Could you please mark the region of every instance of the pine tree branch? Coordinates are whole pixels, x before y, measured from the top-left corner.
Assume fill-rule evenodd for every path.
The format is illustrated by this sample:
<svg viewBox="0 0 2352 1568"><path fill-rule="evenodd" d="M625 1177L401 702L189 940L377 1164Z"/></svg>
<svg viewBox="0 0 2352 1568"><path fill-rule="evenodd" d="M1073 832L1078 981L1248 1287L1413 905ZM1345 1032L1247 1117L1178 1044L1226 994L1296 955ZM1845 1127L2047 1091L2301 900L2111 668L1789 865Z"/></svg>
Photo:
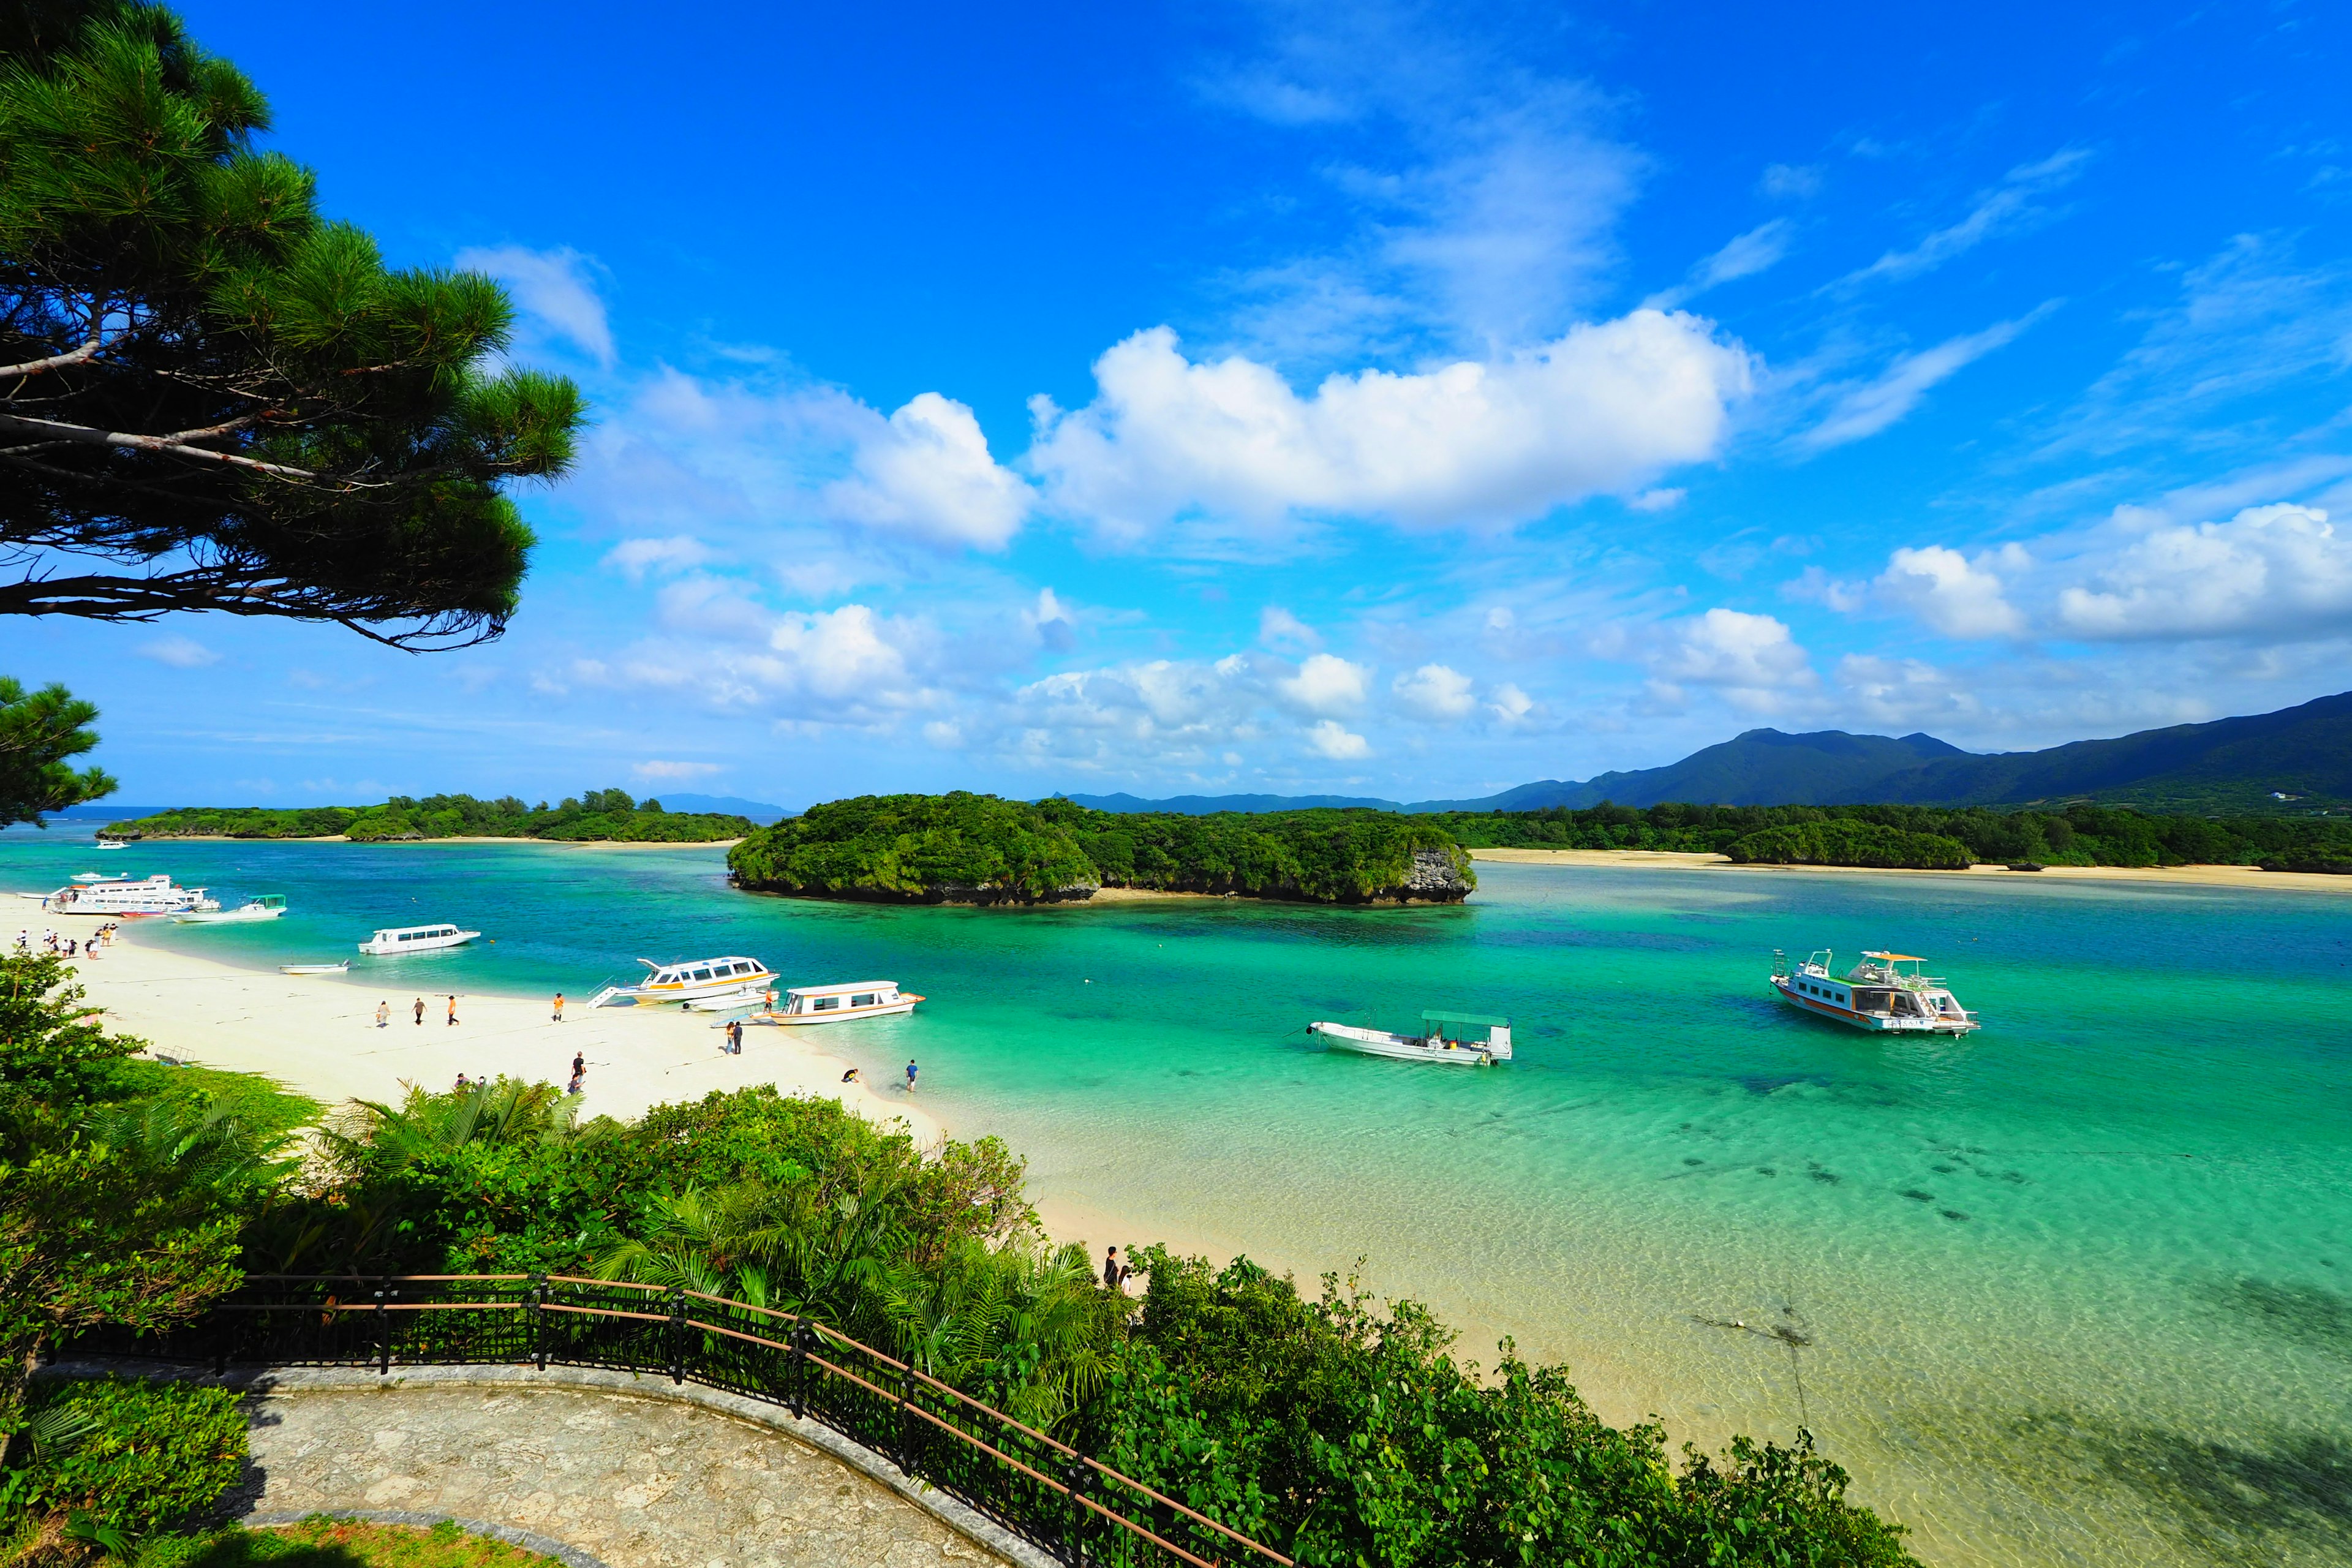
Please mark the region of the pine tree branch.
<svg viewBox="0 0 2352 1568"><path fill-rule="evenodd" d="M29 435L45 436L52 442L107 446L228 465L299 481L320 481L323 477L312 471L190 445L175 437L106 431L91 427L0 413L0 429L11 429ZM342 488L359 488L362 481L343 480Z"/></svg>

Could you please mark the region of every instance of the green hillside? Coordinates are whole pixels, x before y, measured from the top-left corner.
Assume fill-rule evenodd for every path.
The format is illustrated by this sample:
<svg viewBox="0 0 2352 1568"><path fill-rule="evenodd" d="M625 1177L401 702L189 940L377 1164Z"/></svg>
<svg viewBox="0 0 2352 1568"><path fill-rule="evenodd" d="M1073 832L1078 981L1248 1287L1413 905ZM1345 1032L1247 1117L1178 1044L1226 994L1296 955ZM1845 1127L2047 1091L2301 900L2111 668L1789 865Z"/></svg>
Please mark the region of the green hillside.
<svg viewBox="0 0 2352 1568"><path fill-rule="evenodd" d="M658 800L637 801L623 789L588 791L551 807L543 801L534 807L513 796L486 801L469 795L396 796L373 806L179 808L110 824L100 830L100 837L130 841L200 837L276 839L341 837L356 842L416 841L465 837L534 838L567 842L714 842L738 838L754 830L749 819L730 815L666 812Z"/></svg>

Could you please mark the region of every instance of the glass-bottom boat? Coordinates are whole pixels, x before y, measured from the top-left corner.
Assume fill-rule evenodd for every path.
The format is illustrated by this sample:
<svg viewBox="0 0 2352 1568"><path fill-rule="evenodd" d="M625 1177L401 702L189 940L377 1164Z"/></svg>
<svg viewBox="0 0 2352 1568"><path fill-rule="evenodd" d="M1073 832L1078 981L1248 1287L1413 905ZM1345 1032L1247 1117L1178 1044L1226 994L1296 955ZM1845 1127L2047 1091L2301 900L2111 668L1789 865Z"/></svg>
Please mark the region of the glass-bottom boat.
<svg viewBox="0 0 2352 1568"><path fill-rule="evenodd" d="M1783 1001L1816 1016L1864 1030L1959 1035L1982 1027L1977 1016L1961 1007L1942 978L1922 973L1923 958L1888 952L1865 950L1860 962L1842 978L1832 973L1833 952L1816 950L1801 963L1792 965L1783 952L1776 949L1770 984Z"/></svg>
<svg viewBox="0 0 2352 1568"><path fill-rule="evenodd" d="M1329 1048L1391 1058L1461 1066L1484 1066L1512 1059L1511 1029L1508 1018L1439 1010L1423 1011L1420 1031L1403 1034L1320 1020L1307 1026L1308 1032L1321 1036Z"/></svg>

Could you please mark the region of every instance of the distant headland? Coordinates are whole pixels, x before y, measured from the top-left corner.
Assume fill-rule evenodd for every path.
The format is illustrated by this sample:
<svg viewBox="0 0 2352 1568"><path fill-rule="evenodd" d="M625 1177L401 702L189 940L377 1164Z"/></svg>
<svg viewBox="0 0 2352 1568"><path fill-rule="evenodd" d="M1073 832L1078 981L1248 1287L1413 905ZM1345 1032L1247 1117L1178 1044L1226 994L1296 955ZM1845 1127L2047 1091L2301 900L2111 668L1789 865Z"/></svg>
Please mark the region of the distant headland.
<svg viewBox="0 0 2352 1568"><path fill-rule="evenodd" d="M591 790L551 806L543 801L533 806L512 795L487 801L467 795L398 796L371 806L267 807L180 807L109 824L99 830L99 837L131 842L187 838L288 839L341 838L355 842L404 842L465 837L525 838L556 842L712 843L740 838L755 830L752 821L732 814L667 812L658 799L635 800L625 789Z"/></svg>

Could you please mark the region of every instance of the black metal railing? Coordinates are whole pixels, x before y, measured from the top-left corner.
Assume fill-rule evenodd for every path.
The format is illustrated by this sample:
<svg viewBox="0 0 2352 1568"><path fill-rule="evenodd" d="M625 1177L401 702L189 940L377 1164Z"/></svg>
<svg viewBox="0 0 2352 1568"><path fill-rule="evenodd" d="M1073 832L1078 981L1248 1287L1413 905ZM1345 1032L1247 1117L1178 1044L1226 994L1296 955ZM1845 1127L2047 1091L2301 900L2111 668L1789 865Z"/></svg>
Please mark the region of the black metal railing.
<svg viewBox="0 0 2352 1568"><path fill-rule="evenodd" d="M1195 1568L1292 1568L1290 1560L1045 1434L812 1319L680 1289L556 1275L249 1276L246 1287L197 1321L161 1334L91 1333L76 1342L75 1352L211 1364L367 1365L384 1374L404 1366L482 1364L593 1367L663 1375L772 1403L827 1426L1069 1563L1135 1568L1178 1563Z"/></svg>

